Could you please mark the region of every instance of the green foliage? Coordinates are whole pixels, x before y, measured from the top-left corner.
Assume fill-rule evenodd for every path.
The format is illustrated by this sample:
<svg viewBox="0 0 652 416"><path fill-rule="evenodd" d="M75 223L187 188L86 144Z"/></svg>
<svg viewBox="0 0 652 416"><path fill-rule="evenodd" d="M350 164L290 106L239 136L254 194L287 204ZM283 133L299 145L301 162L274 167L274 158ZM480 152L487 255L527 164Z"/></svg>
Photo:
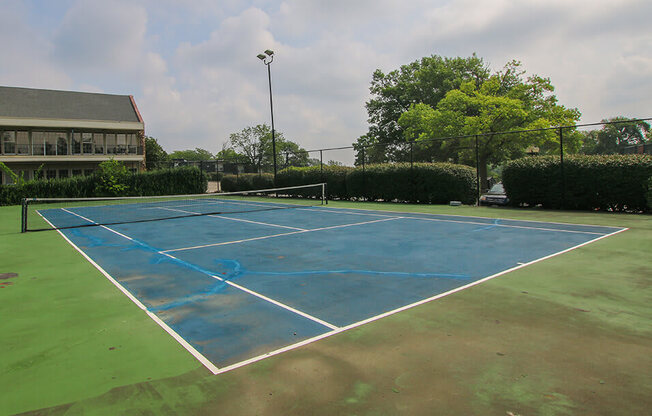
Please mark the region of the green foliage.
<svg viewBox="0 0 652 416"><path fill-rule="evenodd" d="M560 208L586 210L644 211L650 208L646 199L649 192L649 185L652 174L652 155L619 155L597 156L574 155L564 158L564 198L562 202L562 183L560 159L554 156L522 158L511 162L503 169L503 183L510 201L516 205L526 204L532 206L541 204L545 208Z"/></svg>
<svg viewBox="0 0 652 416"><path fill-rule="evenodd" d="M146 167L148 170L161 168L163 164L169 160L167 152L160 145L155 138L151 137L145 137L145 149Z"/></svg>
<svg viewBox="0 0 652 416"><path fill-rule="evenodd" d="M347 185L347 175L354 170L354 168L334 165L323 166L323 171L319 166L301 167L292 167L284 169L278 172L277 177L277 182L279 187L283 187L313 184L322 182L327 184L327 193L329 198L346 199L349 197ZM310 195L305 196L318 196L314 193Z"/></svg>
<svg viewBox="0 0 652 416"><path fill-rule="evenodd" d="M259 170L265 167L269 167L273 166L273 154L272 133L271 129L268 125L264 124L245 128L239 132L231 134L228 143L222 151L224 154L233 155L233 153L239 156L243 162L254 165ZM305 166L309 164L308 153L297 144L285 138L282 133L275 131L274 136L276 151L277 166L282 166L286 165L295 166ZM230 149L232 153L226 153Z"/></svg>
<svg viewBox="0 0 652 416"><path fill-rule="evenodd" d="M208 151L200 148L196 148L195 150L180 150L172 152L168 157L170 160L175 159L190 161L197 161L210 160L215 157Z"/></svg>
<svg viewBox="0 0 652 416"><path fill-rule="evenodd" d="M24 179L18 175L12 170L2 162L0 162L0 170L4 171L4 172L12 178L13 183L17 184L21 184L24 183Z"/></svg>
<svg viewBox="0 0 652 416"><path fill-rule="evenodd" d="M361 145L386 144L402 141L403 137L403 128L398 123L399 117L415 103L424 103L434 109L447 92L458 88L462 83L471 81L479 85L489 77L490 72L483 60L474 55L467 58L448 58L434 55L412 62L386 74L377 69L373 74L370 90L372 97L366 104L370 124L368 133L359 138L355 146L360 150ZM367 160L376 163L387 161L405 160L400 154L402 149L389 145L381 147L372 147L365 150ZM359 151L357 166L361 162Z"/></svg>
<svg viewBox="0 0 652 416"><path fill-rule="evenodd" d="M128 170L124 164L111 158L111 160L100 163L98 169L95 174L97 180L96 185L96 194L100 196L119 196L124 195L127 189L127 182L130 175Z"/></svg>
<svg viewBox="0 0 652 416"><path fill-rule="evenodd" d="M328 198L349 199L360 199L390 201L406 201L424 203L447 203L452 200L459 200L467 204L475 202L475 171L470 167L445 163L415 163L412 168L407 162L397 164L377 164L367 165L365 169L336 166L324 166L323 172L317 167L288 168L278 172L277 183L279 187L286 187L327 182ZM240 175L225 175L222 181L222 190L229 191L271 188L272 175L242 174ZM319 191L310 191L296 190L295 195L306 197L317 196ZM257 177L260 182L254 184Z"/></svg>
<svg viewBox="0 0 652 416"><path fill-rule="evenodd" d="M615 124L605 124L601 130L595 130L584 133L582 153L587 154L613 154L622 153L625 147L635 145L647 143L652 129L649 122L643 121L632 121L626 117L619 116L606 120L602 122L619 122Z"/></svg>
<svg viewBox="0 0 652 416"><path fill-rule="evenodd" d="M136 196L163 195L196 194L206 192L208 179L197 167L186 166L177 168L157 170L139 173L131 176L128 182L128 190L126 194Z"/></svg>
<svg viewBox="0 0 652 416"><path fill-rule="evenodd" d="M222 177L221 186L222 191L227 192L250 190L269 189L274 187L273 183L274 181L273 174L261 173L263 174L251 173L246 173L242 174L236 175L227 174Z"/></svg>
<svg viewBox="0 0 652 416"><path fill-rule="evenodd" d="M398 123L403 128L406 140L425 141L442 137L468 136L455 140L428 142L432 159L443 161L452 159L462 163L475 164L475 135L478 135L478 156L481 181L486 184L487 164L499 164L511 159L524 156L527 148L533 146L540 148L542 153L559 150L559 136L556 129L536 132L492 135L494 133L545 128L558 125L573 125L580 117L579 111L559 105L553 93L554 88L548 79L535 76L524 79L519 63L515 61L508 64L503 71L491 76L478 87L475 82L463 82L458 89L451 90L433 107L422 103L414 104L400 116ZM580 145L579 135L567 129L564 133L566 151L576 152Z"/></svg>
<svg viewBox="0 0 652 416"><path fill-rule="evenodd" d="M466 204L475 202L475 192L476 186L474 169L467 166L444 163L414 163L412 167L407 163L398 163L396 164L374 164L365 166L365 170L358 168L351 172L347 179L348 190L350 197L364 198L368 200L396 201L405 201L422 203L445 204L452 200L458 200Z"/></svg>
<svg viewBox="0 0 652 416"><path fill-rule="evenodd" d="M205 192L207 185L206 177L195 167L183 167L183 168L159 170L133 174L129 174L124 183L125 187L119 196L163 195L186 194L197 194ZM38 197L43 198L49 197L72 198L107 196L104 192L98 194L98 185L99 175L93 175L61 179L39 180L29 181L22 184L0 186L0 205L16 205L21 203L21 199Z"/></svg>

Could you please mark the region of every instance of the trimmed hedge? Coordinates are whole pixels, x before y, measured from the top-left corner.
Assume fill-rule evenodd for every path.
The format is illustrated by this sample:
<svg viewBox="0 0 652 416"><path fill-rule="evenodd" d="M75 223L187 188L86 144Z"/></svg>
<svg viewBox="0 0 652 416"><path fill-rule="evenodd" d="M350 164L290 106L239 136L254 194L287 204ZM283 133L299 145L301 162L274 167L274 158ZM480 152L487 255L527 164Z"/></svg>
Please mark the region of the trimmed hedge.
<svg viewBox="0 0 652 416"><path fill-rule="evenodd" d="M260 174L256 173L244 173L239 175L225 174L221 180L221 190L225 192L230 192L250 190L265 189L273 188L273 174L264 173Z"/></svg>
<svg viewBox="0 0 652 416"><path fill-rule="evenodd" d="M409 163L367 165L364 170L360 167L356 168L337 166L324 166L322 172L318 166L310 167L293 167L277 172L277 187L285 187L326 182L328 189L328 197L340 199L362 199L378 201L405 201L425 203L444 204L452 200L458 200L466 204L475 203L475 170L467 166L444 163L416 163L411 167ZM260 189L272 187L273 177L268 173L269 183L254 187L252 182L259 174L242 174L240 175L225 175L222 181L222 190L228 191ZM318 196L318 192L298 190L294 195L305 197Z"/></svg>
<svg viewBox="0 0 652 416"><path fill-rule="evenodd" d="M476 185L475 170L467 166L448 163L414 163L412 167L407 163L398 163L396 164L374 164L365 166L364 172L361 167L356 169L347 177L347 183L350 196L369 200L396 201L404 201L435 204L446 204L453 200L458 200L465 204L471 204L475 202L475 193Z"/></svg>
<svg viewBox="0 0 652 416"><path fill-rule="evenodd" d="M349 195L347 185L347 175L354 171L354 168L341 166L323 166L323 170L318 166L312 166L310 167L292 167L281 170L277 175L277 183L279 187L284 187L313 184L325 182L327 185L327 190L328 198L344 199L348 199ZM300 196L320 196L320 190L306 194L303 190Z"/></svg>
<svg viewBox="0 0 652 416"><path fill-rule="evenodd" d="M503 170L503 183L511 203L515 205L540 205L546 208L561 208L581 210L644 211L650 209L647 199L652 173L652 155L573 155L564 158L564 198L562 202L562 188L560 158L555 156L522 158L508 163Z"/></svg>
<svg viewBox="0 0 652 416"><path fill-rule="evenodd" d="M197 194L205 192L207 185L206 175L201 175L200 169L193 167L181 167L183 168L161 170L132 174L126 180L126 189L122 196L168 195L189 194ZM26 198L41 197L76 198L85 197L108 196L97 193L97 184L98 178L94 175L61 179L39 180L27 182L21 185L0 185L0 205L16 205L21 203L21 199Z"/></svg>

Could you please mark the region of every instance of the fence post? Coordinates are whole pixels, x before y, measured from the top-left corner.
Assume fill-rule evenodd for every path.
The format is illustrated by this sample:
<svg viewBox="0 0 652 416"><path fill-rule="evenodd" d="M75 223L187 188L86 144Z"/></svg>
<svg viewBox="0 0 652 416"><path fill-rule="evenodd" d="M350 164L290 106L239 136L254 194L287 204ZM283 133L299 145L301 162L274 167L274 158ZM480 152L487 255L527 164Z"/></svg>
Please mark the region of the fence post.
<svg viewBox="0 0 652 416"><path fill-rule="evenodd" d="M560 163L561 185L561 200L560 209L564 209L565 203L565 184L564 161L563 138L563 127L559 128L560 152Z"/></svg>
<svg viewBox="0 0 652 416"><path fill-rule="evenodd" d="M319 150L320 154L320 180L323 184L323 150Z"/></svg>
<svg viewBox="0 0 652 416"><path fill-rule="evenodd" d="M478 135L475 135L475 149L476 171L476 206L480 206L480 185L479 164L479 148Z"/></svg>
<svg viewBox="0 0 652 416"><path fill-rule="evenodd" d="M413 200L416 204L416 181L414 177L413 162L413 141L410 141L410 177L411 181L412 193Z"/></svg>
<svg viewBox="0 0 652 416"><path fill-rule="evenodd" d="M366 184L365 165L365 152L364 147L363 145L361 152L362 150L362 178L363 184L362 188L363 190L363 194L366 194Z"/></svg>

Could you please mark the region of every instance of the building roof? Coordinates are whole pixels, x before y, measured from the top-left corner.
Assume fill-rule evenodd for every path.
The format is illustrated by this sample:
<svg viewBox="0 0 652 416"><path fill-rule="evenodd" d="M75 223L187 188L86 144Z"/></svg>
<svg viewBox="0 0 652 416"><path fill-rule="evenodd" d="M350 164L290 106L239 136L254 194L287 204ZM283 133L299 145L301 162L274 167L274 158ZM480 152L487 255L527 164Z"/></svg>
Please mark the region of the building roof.
<svg viewBox="0 0 652 416"><path fill-rule="evenodd" d="M24 88L0 86L0 117L16 118L108 121L142 123L141 119L132 97L128 95L117 95L93 93Z"/></svg>

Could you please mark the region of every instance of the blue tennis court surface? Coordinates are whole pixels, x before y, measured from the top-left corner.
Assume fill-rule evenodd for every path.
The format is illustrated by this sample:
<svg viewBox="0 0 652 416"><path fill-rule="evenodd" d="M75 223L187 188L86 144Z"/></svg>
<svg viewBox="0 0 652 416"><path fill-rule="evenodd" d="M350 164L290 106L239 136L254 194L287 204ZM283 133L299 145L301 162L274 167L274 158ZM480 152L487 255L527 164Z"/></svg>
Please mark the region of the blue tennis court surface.
<svg viewBox="0 0 652 416"><path fill-rule="evenodd" d="M74 245L91 259L156 320L212 371L217 373L341 331L396 310L426 300L508 270L618 232L618 228L453 216L338 209L324 206L171 219L161 221L66 229L61 231ZM100 207L40 210L40 214L56 227L80 220L92 222Z"/></svg>

